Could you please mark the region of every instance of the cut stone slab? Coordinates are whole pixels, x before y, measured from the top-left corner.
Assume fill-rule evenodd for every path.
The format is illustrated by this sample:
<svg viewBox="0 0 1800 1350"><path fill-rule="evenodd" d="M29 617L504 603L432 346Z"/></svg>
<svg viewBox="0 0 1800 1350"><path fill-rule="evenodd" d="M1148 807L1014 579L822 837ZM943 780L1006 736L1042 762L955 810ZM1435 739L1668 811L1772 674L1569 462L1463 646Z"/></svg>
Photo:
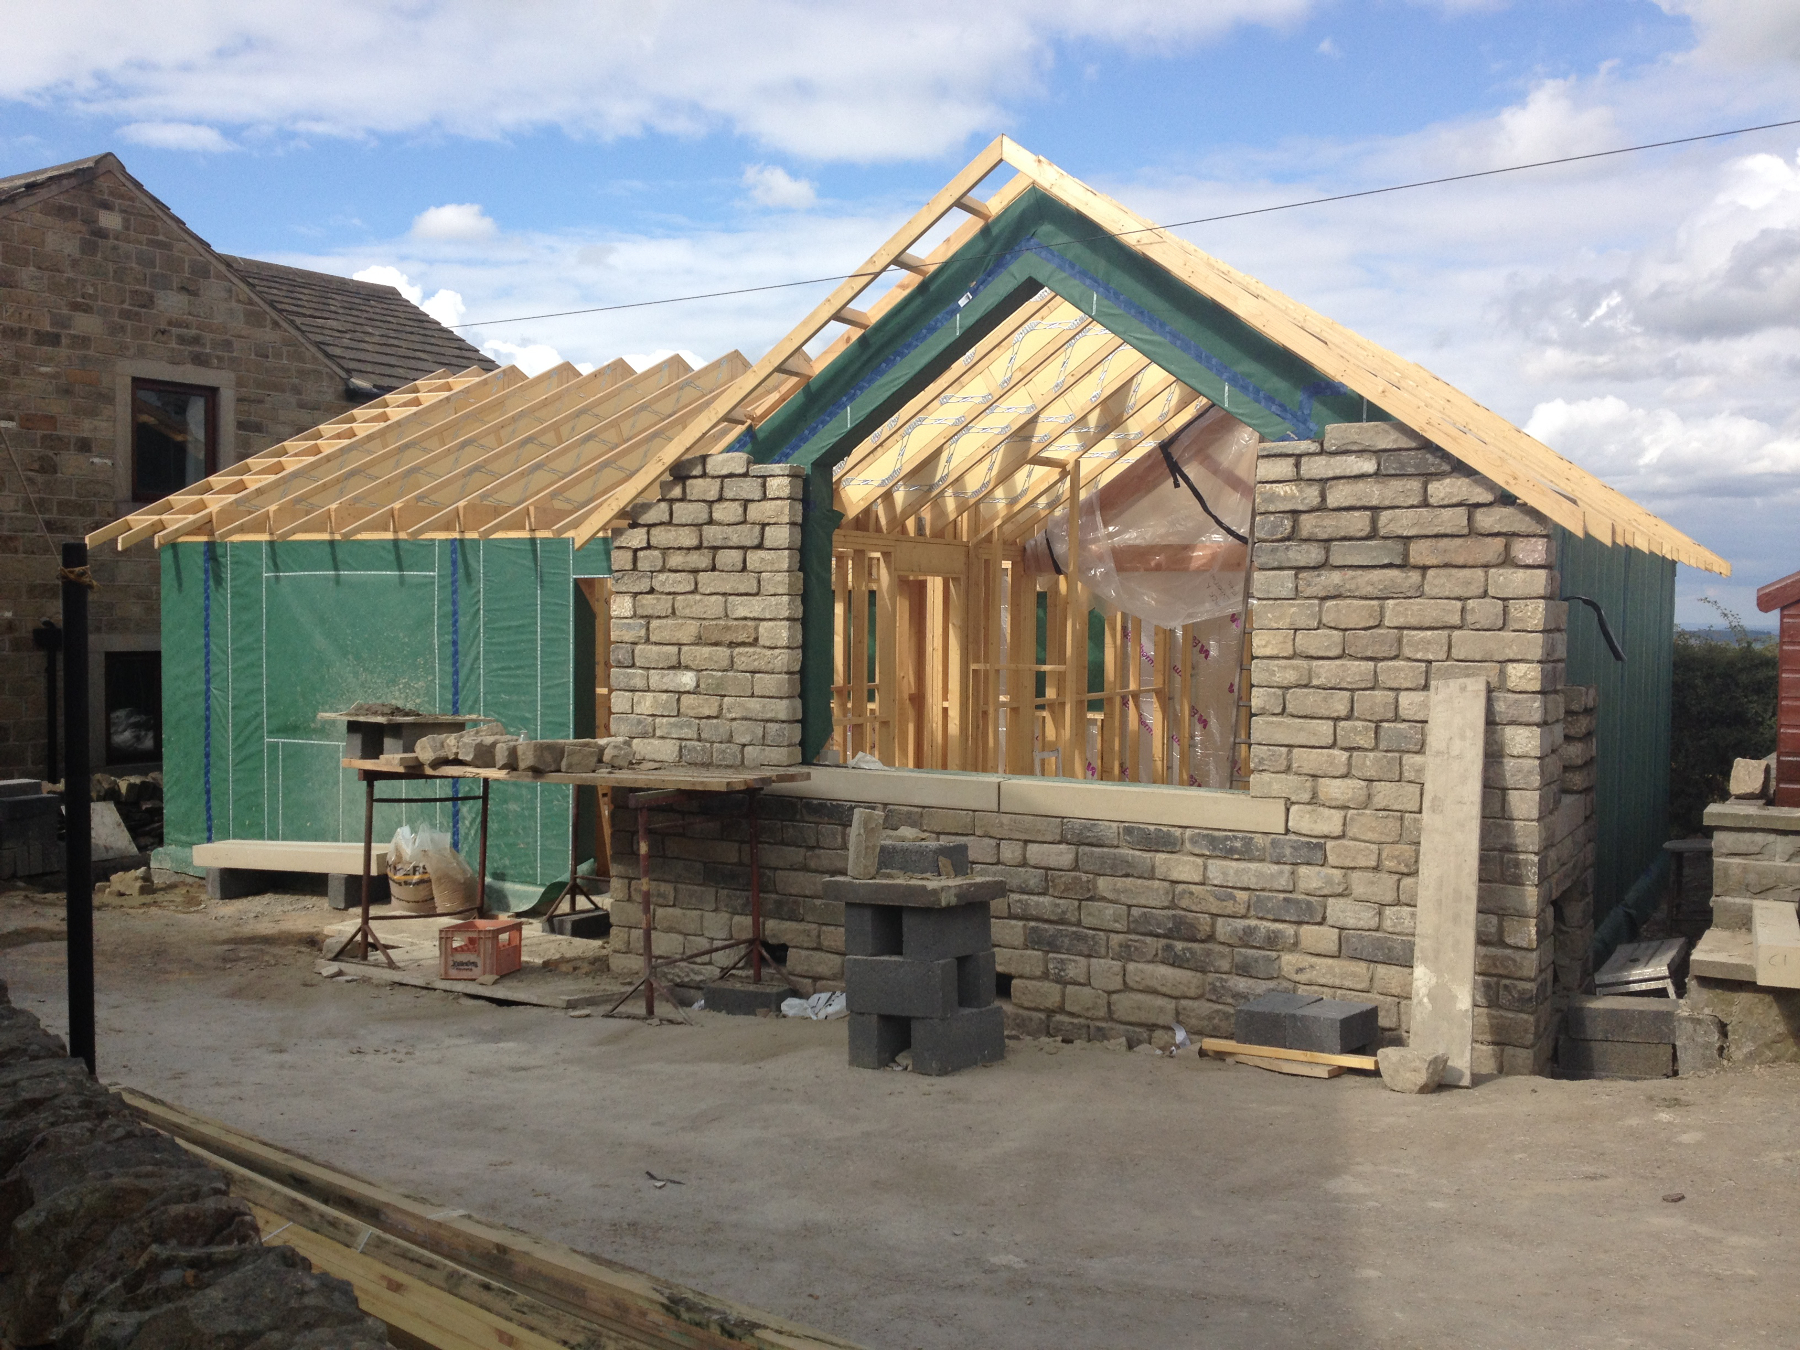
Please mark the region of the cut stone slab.
<svg viewBox="0 0 1800 1350"><path fill-rule="evenodd" d="M195 845L192 858L197 866L295 872L332 873L361 875L363 864L362 844L358 842L235 839ZM376 875L385 871L389 846L385 840L373 843L371 869Z"/></svg>
<svg viewBox="0 0 1800 1350"><path fill-rule="evenodd" d="M1343 1000L1320 998L1291 1011L1285 1018L1287 1033L1286 1048L1332 1054L1361 1053L1379 1037L1378 1011L1376 1005Z"/></svg>
<svg viewBox="0 0 1800 1350"><path fill-rule="evenodd" d="M1715 980L1755 982L1755 964L1751 934L1747 926L1742 929L1731 929L1715 926L1704 934L1689 958L1689 973L1691 977L1703 977Z"/></svg>
<svg viewBox="0 0 1800 1350"><path fill-rule="evenodd" d="M1751 930L1753 959L1756 983L1760 986L1787 989L1800 988L1800 917L1794 905L1785 901L1758 900L1754 904Z"/></svg>
<svg viewBox="0 0 1800 1350"><path fill-rule="evenodd" d="M1310 1004L1321 1001L1318 996L1276 990L1239 1006L1234 1014L1234 1038L1238 1044L1287 1048L1288 1015Z"/></svg>
<svg viewBox="0 0 1800 1350"><path fill-rule="evenodd" d="M936 909L1003 899L1007 892L1004 879L987 877L859 879L848 877L829 877L823 881L822 898L847 904L886 905Z"/></svg>
<svg viewBox="0 0 1800 1350"><path fill-rule="evenodd" d="M854 810L848 834L848 876L854 879L865 880L875 877L880 868L881 835L886 814L881 809L858 808Z"/></svg>
<svg viewBox="0 0 1800 1350"><path fill-rule="evenodd" d="M1384 1047L1377 1052L1377 1063L1383 1083L1391 1090L1405 1094L1426 1094L1434 1091L1439 1084L1447 1059L1443 1053L1427 1054L1419 1049L1408 1047Z"/></svg>
<svg viewBox="0 0 1800 1350"><path fill-rule="evenodd" d="M1667 938L1620 945L1594 976L1596 991L1600 995L1659 990L1672 999L1676 997L1675 980L1685 972L1686 938Z"/></svg>
<svg viewBox="0 0 1800 1350"><path fill-rule="evenodd" d="M754 984L747 981L727 980L711 982L704 986L705 1010L729 1015L744 1016L755 1016L761 1011L778 1012L782 1002L797 995L785 982L778 980Z"/></svg>
<svg viewBox="0 0 1800 1350"><path fill-rule="evenodd" d="M1564 1035L1576 1040L1631 1042L1670 1045L1675 1044L1676 1022L1681 1005L1670 999L1654 996L1605 995L1572 997L1565 1012Z"/></svg>
<svg viewBox="0 0 1800 1350"><path fill-rule="evenodd" d="M95 862L134 856L139 852L125 827L114 802L90 802L91 836L91 860Z"/></svg>
<svg viewBox="0 0 1800 1350"><path fill-rule="evenodd" d="M848 1008L853 1013L912 1018L945 1018L958 1009L958 963L954 959L923 961L902 956L844 957L844 979Z"/></svg>
<svg viewBox="0 0 1800 1350"><path fill-rule="evenodd" d="M916 1018L910 1024L913 1072L929 1076L940 1076L981 1064L1001 1062L1005 1056L1004 1011L996 1004L985 1008L962 1009L945 1018Z"/></svg>
<svg viewBox="0 0 1800 1350"><path fill-rule="evenodd" d="M970 873L967 842L951 843L885 840L879 845L878 872L911 875L939 875L962 876Z"/></svg>
<svg viewBox="0 0 1800 1350"><path fill-rule="evenodd" d="M1562 1076L1573 1078L1617 1078L1650 1079L1673 1076L1675 1069L1674 1044L1651 1044L1634 1042L1577 1040L1564 1036L1558 1045L1558 1067Z"/></svg>
<svg viewBox="0 0 1800 1350"><path fill-rule="evenodd" d="M1450 1086L1472 1086L1474 980L1487 687L1485 678L1435 681L1430 691L1425 754L1411 1024L1412 1048L1429 1055L1444 1054L1446 1061L1441 1081Z"/></svg>

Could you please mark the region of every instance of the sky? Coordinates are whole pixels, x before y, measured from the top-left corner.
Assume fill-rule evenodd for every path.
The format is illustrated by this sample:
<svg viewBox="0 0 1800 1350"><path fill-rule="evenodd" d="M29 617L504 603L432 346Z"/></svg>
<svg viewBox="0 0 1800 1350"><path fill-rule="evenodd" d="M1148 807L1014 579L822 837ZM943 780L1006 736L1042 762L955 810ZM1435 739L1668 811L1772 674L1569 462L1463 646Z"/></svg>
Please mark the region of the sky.
<svg viewBox="0 0 1800 1350"><path fill-rule="evenodd" d="M162 0L149 46L137 4L66 0L12 14L0 84L0 176L109 151L218 250L393 283L492 355L530 369L680 351L708 361L733 348L757 358L829 290L826 283L530 322L505 319L817 278L853 269L994 135L1004 133L1153 220L1168 222L1800 117L1800 0L918 0L908 5L798 0L517 0L313 0L304 7ZM1206 250L1433 370L1734 563L1732 578L1679 569L1677 621L1718 623L1717 601L1759 626L1754 589L1800 566L1800 125L1703 143L1179 229Z"/></svg>

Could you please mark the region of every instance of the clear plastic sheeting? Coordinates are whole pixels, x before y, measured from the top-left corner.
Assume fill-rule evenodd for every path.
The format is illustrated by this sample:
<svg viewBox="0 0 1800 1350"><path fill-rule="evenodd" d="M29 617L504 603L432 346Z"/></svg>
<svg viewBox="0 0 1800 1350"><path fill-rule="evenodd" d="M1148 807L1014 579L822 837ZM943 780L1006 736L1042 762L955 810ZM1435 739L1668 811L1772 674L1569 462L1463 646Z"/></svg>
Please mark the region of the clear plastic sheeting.
<svg viewBox="0 0 1800 1350"><path fill-rule="evenodd" d="M1261 435L1216 406L1201 414L1157 449L1143 454L1081 501L1079 579L1101 605L1171 629L1223 617L1242 609L1248 563L1256 455ZM1024 564L1027 572L1064 574L1068 559L1068 516L1064 511L1025 545Z"/></svg>

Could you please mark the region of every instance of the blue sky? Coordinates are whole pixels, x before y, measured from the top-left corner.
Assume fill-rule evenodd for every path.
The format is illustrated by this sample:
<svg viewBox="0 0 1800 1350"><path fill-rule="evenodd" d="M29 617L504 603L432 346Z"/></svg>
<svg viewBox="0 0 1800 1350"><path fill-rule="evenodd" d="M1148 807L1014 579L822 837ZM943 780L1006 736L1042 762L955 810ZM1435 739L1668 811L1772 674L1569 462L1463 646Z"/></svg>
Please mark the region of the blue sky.
<svg viewBox="0 0 1800 1350"><path fill-rule="evenodd" d="M0 174L114 149L140 179L220 250L395 280L446 319L493 319L824 275L857 263L992 135L1003 131L1154 220L1173 220L1800 115L1800 5L1790 0L1668 0L1608 3L1391 0L988 0L983 4L486 4L317 0L302 8L165 0L154 51L139 41L138 9L109 0L70 0L17 19L0 85ZM1800 566L1800 127L1724 142L1188 229L1199 245L1432 368L1735 562L1729 582L1682 568L1680 618L1704 623L1703 593L1750 612L1754 586ZM734 346L755 357L804 313L818 291L800 290L463 331L480 346L528 366L681 349L711 358Z"/></svg>

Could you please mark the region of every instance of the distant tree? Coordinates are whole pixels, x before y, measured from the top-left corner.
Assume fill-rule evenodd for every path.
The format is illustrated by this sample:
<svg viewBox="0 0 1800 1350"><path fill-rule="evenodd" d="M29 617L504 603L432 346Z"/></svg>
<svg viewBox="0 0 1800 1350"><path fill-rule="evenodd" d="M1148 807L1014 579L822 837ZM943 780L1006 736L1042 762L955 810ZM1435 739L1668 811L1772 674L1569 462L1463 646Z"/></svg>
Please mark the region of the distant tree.
<svg viewBox="0 0 1800 1350"><path fill-rule="evenodd" d="M1678 837L1700 831L1705 806L1726 798L1730 769L1735 758L1763 758L1775 749L1778 658L1774 642L1749 633L1739 615L1715 600L1701 600L1719 612L1731 637L1728 642L1677 629L1674 639L1672 701L1671 828Z"/></svg>

